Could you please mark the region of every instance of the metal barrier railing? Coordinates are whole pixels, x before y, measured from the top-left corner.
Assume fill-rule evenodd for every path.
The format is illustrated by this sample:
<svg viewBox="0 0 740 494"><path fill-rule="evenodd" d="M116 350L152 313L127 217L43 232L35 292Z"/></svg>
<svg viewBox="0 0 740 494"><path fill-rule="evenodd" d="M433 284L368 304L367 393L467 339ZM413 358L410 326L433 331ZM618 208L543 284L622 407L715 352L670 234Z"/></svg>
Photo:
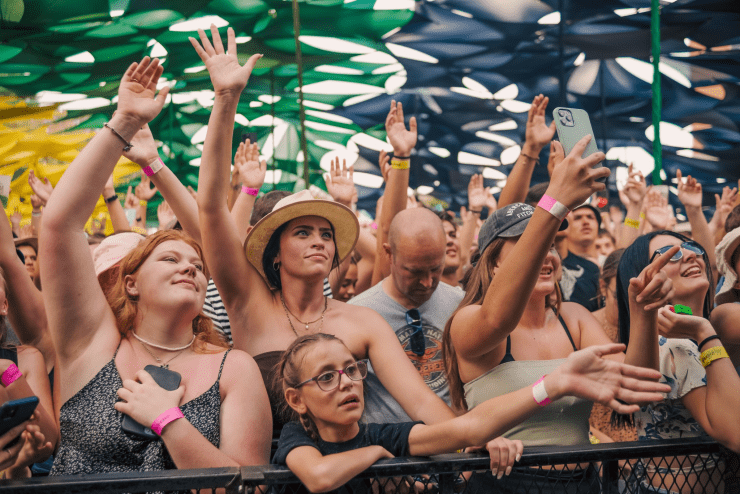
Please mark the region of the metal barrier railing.
<svg viewBox="0 0 740 494"><path fill-rule="evenodd" d="M740 462L737 457L710 439L694 439L604 444L574 447L527 447L513 475L499 480L490 475L488 455L462 454L441 455L429 458L397 458L378 462L346 485L342 492L350 494L472 494L494 492L531 494L562 493L637 494L655 493L704 494L740 493ZM22 494L58 493L100 493L197 491L245 494L287 494L307 492L290 470L282 466L270 465L251 467L51 477L30 479L23 481L0 481L0 491Z"/></svg>

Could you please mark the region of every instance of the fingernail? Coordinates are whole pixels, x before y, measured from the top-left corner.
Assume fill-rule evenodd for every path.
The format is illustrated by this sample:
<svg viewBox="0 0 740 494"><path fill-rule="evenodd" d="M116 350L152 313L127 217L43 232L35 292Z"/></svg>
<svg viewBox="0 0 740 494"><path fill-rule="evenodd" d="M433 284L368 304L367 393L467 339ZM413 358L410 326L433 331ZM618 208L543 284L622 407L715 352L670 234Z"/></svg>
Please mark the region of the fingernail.
<svg viewBox="0 0 740 494"><path fill-rule="evenodd" d="M492 475L495 476L496 476L498 471L497 468L493 468L495 469L492 469Z"/></svg>
<svg viewBox="0 0 740 494"><path fill-rule="evenodd" d="M505 475L508 476L509 476L511 472L513 467L511 466L509 466L506 470Z"/></svg>
<svg viewBox="0 0 740 494"><path fill-rule="evenodd" d="M503 471L502 471L497 474L497 479L499 480L503 477L504 473Z"/></svg>
<svg viewBox="0 0 740 494"><path fill-rule="evenodd" d="M519 462L521 458L521 454L517 454L515 461L518 462Z"/></svg>

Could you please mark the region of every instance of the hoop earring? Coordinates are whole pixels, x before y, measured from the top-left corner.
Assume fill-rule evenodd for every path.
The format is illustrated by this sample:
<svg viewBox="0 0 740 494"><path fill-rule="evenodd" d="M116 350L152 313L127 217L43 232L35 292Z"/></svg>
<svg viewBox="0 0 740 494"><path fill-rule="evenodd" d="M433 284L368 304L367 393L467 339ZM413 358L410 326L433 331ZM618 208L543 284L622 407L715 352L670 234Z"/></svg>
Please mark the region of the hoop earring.
<svg viewBox="0 0 740 494"><path fill-rule="evenodd" d="M276 262L273 262L273 268L275 272L279 271L280 267L280 263Z"/></svg>

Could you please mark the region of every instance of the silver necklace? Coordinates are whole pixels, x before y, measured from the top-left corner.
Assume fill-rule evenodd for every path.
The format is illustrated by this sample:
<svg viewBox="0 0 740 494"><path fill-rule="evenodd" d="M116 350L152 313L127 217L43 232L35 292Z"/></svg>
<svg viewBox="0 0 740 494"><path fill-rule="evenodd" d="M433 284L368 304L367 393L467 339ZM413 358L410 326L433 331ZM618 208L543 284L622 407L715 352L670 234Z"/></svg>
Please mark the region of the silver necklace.
<svg viewBox="0 0 740 494"><path fill-rule="evenodd" d="M169 363L186 351L189 346L177 352L177 354L165 362L164 362L152 352L149 349L146 345L142 343L142 347L155 359L160 366L165 369L169 369Z"/></svg>
<svg viewBox="0 0 740 494"><path fill-rule="evenodd" d="M282 291L280 295L283 307L287 318L291 328L296 336L297 337L299 336L297 332L292 323L290 316L291 315L301 324L305 325L305 330L308 331L309 329L309 325L317 322L321 321L317 332L320 332L323 325L325 313L327 309L328 305L328 299L325 295L325 305L320 317L313 321L307 322L302 321L291 312L289 310L284 300Z"/></svg>

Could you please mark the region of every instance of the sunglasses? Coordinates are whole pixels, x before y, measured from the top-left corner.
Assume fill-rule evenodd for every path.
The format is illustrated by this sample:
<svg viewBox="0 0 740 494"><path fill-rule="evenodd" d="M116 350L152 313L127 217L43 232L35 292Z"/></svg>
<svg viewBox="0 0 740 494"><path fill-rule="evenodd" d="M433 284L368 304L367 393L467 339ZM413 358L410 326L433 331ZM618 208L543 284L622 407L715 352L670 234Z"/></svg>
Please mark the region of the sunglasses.
<svg viewBox="0 0 740 494"><path fill-rule="evenodd" d="M406 319L407 325L411 326L414 330L411 334L409 341L410 341L410 346L413 353L420 357L423 356L426 350L426 340L423 331L420 313L418 309L411 309L406 312Z"/></svg>
<svg viewBox="0 0 740 494"><path fill-rule="evenodd" d="M346 375L351 381L360 381L366 378L367 374L367 360L361 360L348 365L342 370L333 370L325 372L300 383L294 387L296 389L314 380L320 389L327 392L336 389L340 383L342 374Z"/></svg>
<svg viewBox="0 0 740 494"><path fill-rule="evenodd" d="M705 256L705 250L697 243L693 241L687 241L680 244L680 250L671 257L670 262L679 262L683 257L683 250L687 250L694 253L698 256ZM669 251L675 245L666 245L666 246L656 249L651 257L650 262L652 262L656 257Z"/></svg>

